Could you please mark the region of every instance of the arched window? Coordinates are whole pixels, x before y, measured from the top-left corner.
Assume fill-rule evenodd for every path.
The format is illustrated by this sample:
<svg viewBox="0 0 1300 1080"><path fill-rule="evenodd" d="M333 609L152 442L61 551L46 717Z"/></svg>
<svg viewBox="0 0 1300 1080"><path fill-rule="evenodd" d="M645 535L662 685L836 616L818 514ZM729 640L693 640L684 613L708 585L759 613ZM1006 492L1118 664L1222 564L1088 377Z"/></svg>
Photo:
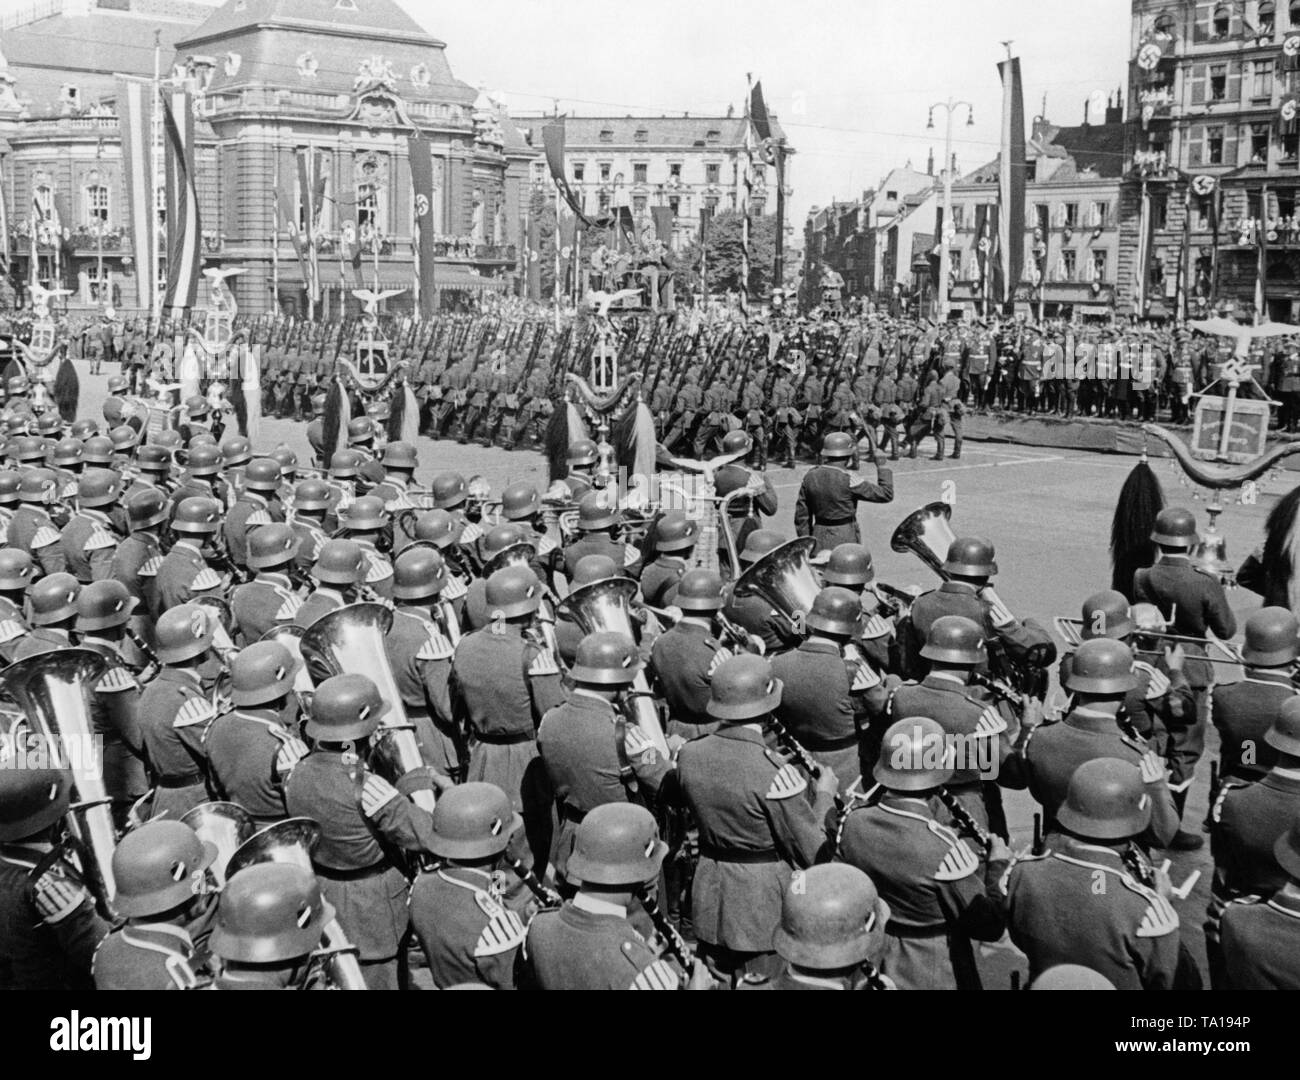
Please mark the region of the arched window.
<svg viewBox="0 0 1300 1080"><path fill-rule="evenodd" d="M35 188L33 194L33 202L35 211L38 217L43 220L48 220L52 217L54 210L53 190L50 186L43 184Z"/></svg>
<svg viewBox="0 0 1300 1080"><path fill-rule="evenodd" d="M1275 27L1275 4L1270 0L1260 0L1257 11L1257 32L1260 37L1272 37Z"/></svg>
<svg viewBox="0 0 1300 1080"><path fill-rule="evenodd" d="M1214 10L1212 25L1213 37L1218 38L1225 38L1229 35L1231 24L1231 14L1229 8L1225 6L1220 6Z"/></svg>
<svg viewBox="0 0 1300 1080"><path fill-rule="evenodd" d="M1175 28L1175 20L1172 14L1166 13L1162 13L1155 19L1154 26L1154 32L1158 35L1163 35L1172 36Z"/></svg>
<svg viewBox="0 0 1300 1080"><path fill-rule="evenodd" d="M87 224L92 227L107 227L110 219L110 197L108 187L102 184L93 184L85 189L85 199Z"/></svg>
<svg viewBox="0 0 1300 1080"><path fill-rule="evenodd" d="M1289 26L1293 28L1300 28L1300 0L1291 0L1288 10L1288 18Z"/></svg>

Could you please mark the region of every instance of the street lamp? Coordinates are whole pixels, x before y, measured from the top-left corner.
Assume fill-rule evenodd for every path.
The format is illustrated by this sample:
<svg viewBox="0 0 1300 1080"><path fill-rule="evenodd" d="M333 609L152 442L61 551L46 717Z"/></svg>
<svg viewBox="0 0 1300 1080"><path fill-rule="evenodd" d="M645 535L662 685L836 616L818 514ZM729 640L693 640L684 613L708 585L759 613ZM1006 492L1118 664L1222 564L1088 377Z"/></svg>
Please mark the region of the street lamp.
<svg viewBox="0 0 1300 1080"><path fill-rule="evenodd" d="M951 197L952 122L954 113L963 106L967 111L966 127L973 126L973 105L965 101L955 101L950 97L947 101L934 103L929 108L926 130L934 130L934 110L938 108L945 110L945 148L942 173L943 185L943 232L938 238L940 246L940 261L938 289L938 313L941 321L946 321L949 309L949 286L950 260L947 233L953 228Z"/></svg>

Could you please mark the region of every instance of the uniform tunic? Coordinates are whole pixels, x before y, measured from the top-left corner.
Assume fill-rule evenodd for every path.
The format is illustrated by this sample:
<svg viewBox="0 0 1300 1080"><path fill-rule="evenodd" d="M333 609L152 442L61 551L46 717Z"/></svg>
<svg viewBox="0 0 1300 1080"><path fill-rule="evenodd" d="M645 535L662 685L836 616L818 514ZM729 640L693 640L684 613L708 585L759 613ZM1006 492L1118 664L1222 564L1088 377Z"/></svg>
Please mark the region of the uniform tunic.
<svg viewBox="0 0 1300 1080"><path fill-rule="evenodd" d="M829 550L844 542L861 543L861 532L856 515L858 502L891 503L894 496L892 471L886 467L878 467L876 484L837 465L823 464L813 467L803 478L796 503L794 520L796 535L813 537L817 542L818 550Z"/></svg>
<svg viewBox="0 0 1300 1080"><path fill-rule="evenodd" d="M624 908L581 893L557 910L536 915L529 927L525 949L536 984L544 990L675 990L683 983L683 972L674 962L664 957L633 927Z"/></svg>
<svg viewBox="0 0 1300 1080"><path fill-rule="evenodd" d="M420 874L411 888L409 906L411 925L425 953L434 985L441 989L476 982L495 989L515 989L516 971L527 930L520 913L507 904L499 881L490 873L475 867L449 865Z"/></svg>

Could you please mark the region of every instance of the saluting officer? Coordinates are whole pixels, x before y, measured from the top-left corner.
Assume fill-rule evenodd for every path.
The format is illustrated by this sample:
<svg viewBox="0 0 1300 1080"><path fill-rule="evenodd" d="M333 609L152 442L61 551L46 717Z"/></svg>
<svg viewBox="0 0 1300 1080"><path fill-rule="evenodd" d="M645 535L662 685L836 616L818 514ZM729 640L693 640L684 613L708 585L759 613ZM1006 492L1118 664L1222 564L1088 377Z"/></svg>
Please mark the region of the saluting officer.
<svg viewBox="0 0 1300 1080"><path fill-rule="evenodd" d="M1005 895L999 882L1008 865L1011 853L1002 839L992 836L982 858L948 821L940 796L953 775L943 751L949 737L940 724L926 716L908 716L893 723L884 736L872 775L884 792L877 798L855 797L839 824L837 857L869 874L890 912L880 969L901 989L982 989L971 941L997 941L1006 927Z"/></svg>
<svg viewBox="0 0 1300 1080"><path fill-rule="evenodd" d="M237 586L231 596L230 603L233 621L232 635L237 645L243 646L258 641L273 627L290 625L304 602L289 576L289 570L297 556L302 541L289 525L282 523L269 523L253 528L247 539L246 565L257 574L253 580Z"/></svg>
<svg viewBox="0 0 1300 1080"><path fill-rule="evenodd" d="M1267 899L1229 905L1223 915L1221 927L1226 989L1249 990L1300 990L1300 830L1300 816L1296 816L1287 831L1278 837L1274 846L1275 858L1286 878L1285 883Z"/></svg>
<svg viewBox="0 0 1300 1080"><path fill-rule="evenodd" d="M406 877L388 852L428 852L432 829L431 816L406 796L418 790L431 788L435 780L424 770L416 770L400 778L397 787L366 767L371 737L389 707L373 682L362 674L344 674L331 677L317 687L304 731L313 742L313 750L294 767L284 789L288 813L312 819L321 827L321 837L313 852L313 863L326 897L337 911L339 923L359 952L363 974L370 989L397 989L397 955L409 924Z"/></svg>
<svg viewBox="0 0 1300 1080"><path fill-rule="evenodd" d="M677 778L698 823L700 856L692 891L692 919L703 957L721 974L737 980L747 971L773 971L773 934L779 919L781 890L792 869L811 866L823 841L822 823L839 788L834 770L822 766L811 802L805 795L809 783L801 771L765 743L765 727L781 701L782 687L764 658L747 653L722 662L712 676L708 714L723 724L717 731L683 746L678 755Z"/></svg>
<svg viewBox="0 0 1300 1080"><path fill-rule="evenodd" d="M189 990L197 988L206 957L206 940L216 908L215 893L208 871L217 854L214 844L201 839L190 826L179 821L153 820L125 834L113 852L112 861L116 890L113 900L115 912L127 921L104 938L93 955L92 974L98 990Z"/></svg>
<svg viewBox="0 0 1300 1080"><path fill-rule="evenodd" d="M1171 889L1167 875L1151 867L1133 846L1136 838L1149 832L1153 820L1149 786L1135 765L1105 756L1084 761L1072 775L1046 852L1019 856L1009 870L1007 893L1011 939L1029 958L1031 980L1058 964L1080 964L1100 974L1121 990L1179 988L1180 964L1179 918L1170 901Z"/></svg>
<svg viewBox="0 0 1300 1080"><path fill-rule="evenodd" d="M502 867L513 839L522 827L522 817L513 811L509 797L495 785L473 781L451 788L438 801L433 812L429 847L441 864L419 874L411 888L409 905L411 926L425 954L434 986L441 989L472 983L496 989L515 989L526 929L517 897L511 901Z"/></svg>
<svg viewBox="0 0 1300 1080"><path fill-rule="evenodd" d="M877 463L877 483L873 484L849 471L844 464L855 452L854 439L844 432L830 432L822 441L821 462L804 475L796 503L794 520L796 535L814 537L820 550L828 550L843 542L861 542L861 533L857 518L857 502L888 503L894 498L892 470Z"/></svg>

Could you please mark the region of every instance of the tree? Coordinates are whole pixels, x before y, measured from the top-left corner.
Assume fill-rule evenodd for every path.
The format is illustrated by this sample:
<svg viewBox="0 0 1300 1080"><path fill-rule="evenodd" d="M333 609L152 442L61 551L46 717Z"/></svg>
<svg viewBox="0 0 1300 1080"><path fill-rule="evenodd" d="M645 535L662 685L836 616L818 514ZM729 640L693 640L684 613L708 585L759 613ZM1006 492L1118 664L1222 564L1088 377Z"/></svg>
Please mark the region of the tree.
<svg viewBox="0 0 1300 1080"><path fill-rule="evenodd" d="M693 278L697 282L703 256L707 256L708 287L711 292L739 291L742 247L742 215L737 211L726 211L713 216L707 228L707 253L695 241L683 254L683 261L693 273ZM751 217L750 230L748 291L751 296L762 296L770 290L775 250L776 224L775 215Z"/></svg>

